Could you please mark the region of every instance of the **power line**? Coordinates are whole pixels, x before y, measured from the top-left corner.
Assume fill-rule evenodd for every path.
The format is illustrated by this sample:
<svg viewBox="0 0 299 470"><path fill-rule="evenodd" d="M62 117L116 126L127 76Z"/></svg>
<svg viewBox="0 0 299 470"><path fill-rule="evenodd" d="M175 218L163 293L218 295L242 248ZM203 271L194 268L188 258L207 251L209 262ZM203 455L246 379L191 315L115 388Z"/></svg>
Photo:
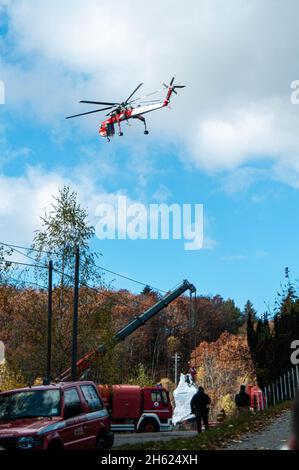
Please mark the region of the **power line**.
<svg viewBox="0 0 299 470"><path fill-rule="evenodd" d="M108 269L101 266L95 265L95 267L99 269L122 278L143 286L144 287L148 287L152 290L166 294L166 291L152 286L143 282L137 280L128 276L124 275ZM27 254L20 251L18 249L37 251L40 251L38 250L26 247L20 245L16 245L0 242L0 245L3 245L13 249L16 252L22 255L35 262L36 260ZM31 265L31 264L12 261L7 261L16 264L33 267L42 268L47 268L47 266ZM81 285L94 290L101 295L111 298L109 294L106 294L91 286L87 284L81 284ZM138 301L135 301L140 307L144 309L144 307L148 308L152 306L147 303L148 302L143 303ZM128 304L128 303L118 300L117 303L122 304L133 309L137 310L139 308ZM55 268L54 270L55 272L68 277L73 280L72 276L62 272ZM50 254L50 252L42 251L45 253Z"/></svg>
<svg viewBox="0 0 299 470"><path fill-rule="evenodd" d="M94 291L103 296L105 296L111 300L111 295L99 290L100 289L96 288L84 283L80 283L82 287L86 287ZM126 302L120 300L116 300L116 303L121 304L132 309L140 311L137 306L133 306ZM146 307L150 308L152 305L146 304L147 303L143 304L141 302L137 301L135 301L143 310L145 306ZM134 302L134 300L131 300L131 302Z"/></svg>
<svg viewBox="0 0 299 470"><path fill-rule="evenodd" d="M88 285L90 284L80 282L80 286L88 288L94 291L98 294L107 297L110 301L111 299L111 295L104 292L100 290L96 287ZM116 303L121 304L125 306L135 310L139 312L140 311L137 306L133 306L126 302L122 301L118 299L117 301L116 299ZM74 277L68 273L64 273L56 268L53 268L53 271L61 275L63 275L74 281ZM146 304L148 303L143 303L136 301L135 301L143 310L145 306L149 308L153 305Z"/></svg>
<svg viewBox="0 0 299 470"><path fill-rule="evenodd" d="M16 283L22 284L25 285L25 284L34 285L40 288L40 289L47 290L47 287L32 281L28 281L22 280L17 279L11 276L9 276L8 279L14 281Z"/></svg>
<svg viewBox="0 0 299 470"><path fill-rule="evenodd" d="M162 293L166 293L167 292L163 290L150 285L132 278L127 276L113 271L98 265L96 265L96 267L103 270L104 271L117 276L125 279L135 283L141 285L145 287L149 287L151 289L155 291L158 291Z"/></svg>
<svg viewBox="0 0 299 470"><path fill-rule="evenodd" d="M119 277L135 283L144 287L148 287L154 291L160 292L166 294L164 293L168 293L166 291L143 282L128 276L122 274L104 267L103 266L95 265L95 267L109 273ZM11 248L18 252L19 254L23 255L32 260L35 261L35 259L24 253L18 251L15 249L21 249L29 251L41 252L47 254L53 254L53 252L50 252L22 246L20 245L15 245L2 242L0 242L0 245L3 245Z"/></svg>
<svg viewBox="0 0 299 470"><path fill-rule="evenodd" d="M2 259L4 260L0 260L0 263L20 265L20 266L33 267L43 269L48 269L48 266L35 265L27 263L22 262L18 262L14 260L10 260ZM99 294L108 297L111 301L111 296L108 294L106 294L98 289L87 284L81 282L81 286L89 288L89 289L93 290ZM133 306L128 304L128 303L118 300L115 302L131 308L137 310L138 307ZM73 280L73 276L70 275L66 273L63 273L55 268L55 269L52 270L56 272L56 273L64 275L69 278ZM146 307L150 307L150 305L142 304L139 302L137 302L142 308Z"/></svg>
<svg viewBox="0 0 299 470"><path fill-rule="evenodd" d="M19 245L10 244L3 242L0 241L0 245L6 246L12 248L16 248L25 250L29 251L33 251L35 252L49 254L49 255L53 254L53 252L42 250L36 249L32 247L26 247Z"/></svg>
<svg viewBox="0 0 299 470"><path fill-rule="evenodd" d="M15 248L11 247L13 251L21 255L26 257L32 261L36 262L36 259L32 257L27 254L22 252Z"/></svg>
<svg viewBox="0 0 299 470"><path fill-rule="evenodd" d="M48 269L48 266L44 265L31 264L23 262L19 262L14 260L10 260L5 259L1 260L0 259L0 263L4 263L8 265L11 264L20 265L22 266L33 267L41 269Z"/></svg>
<svg viewBox="0 0 299 470"><path fill-rule="evenodd" d="M2 259L4 260L0 260L0 263L20 265L21 266L32 267L42 269L48 269L48 266L45 265L43 266L35 264L35 265L27 263L14 261L15 260L10 260ZM105 296L111 300L110 294L106 294L102 291L85 283L81 283L81 286L86 287L95 291L99 294L103 296ZM137 306L133 306L128 304L127 302L122 302L124 301L117 300L116 303L118 303L135 310L139 310ZM73 276L70 275L66 273L64 273L59 270L55 268L54 267L53 271L59 274L63 275L67 277L73 281ZM149 308L152 306L147 303L142 303L138 301L134 301L143 309L145 308L143 307Z"/></svg>
<svg viewBox="0 0 299 470"><path fill-rule="evenodd" d="M44 265L43 266L39 265L35 265L27 263L15 261L16 260L10 260L2 259L4 260L0 260L0 263L4 263L8 265L13 264L22 266L31 267L42 269L48 269L48 266ZM100 288L96 288L85 283L81 283L80 282L81 286L86 287L94 291L103 296L105 296L111 300L111 296L98 289ZM120 301L119 298L116 302L116 303L121 304L134 310L140 312L139 308L137 306L133 306L127 303L128 302ZM147 303L142 303L138 301L135 301L143 310L146 306L146 308L150 308L152 306ZM64 275L69 278L73 280L73 276L70 275L66 273L62 273L62 272L55 268L54 267L53 271L59 274Z"/></svg>

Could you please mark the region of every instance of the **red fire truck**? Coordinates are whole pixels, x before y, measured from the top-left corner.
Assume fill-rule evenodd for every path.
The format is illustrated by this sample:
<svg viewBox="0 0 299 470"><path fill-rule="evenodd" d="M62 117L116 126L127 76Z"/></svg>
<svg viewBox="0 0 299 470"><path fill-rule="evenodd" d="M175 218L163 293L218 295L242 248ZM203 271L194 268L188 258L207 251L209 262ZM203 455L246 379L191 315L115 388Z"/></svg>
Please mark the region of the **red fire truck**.
<svg viewBox="0 0 299 470"><path fill-rule="evenodd" d="M254 385L247 385L247 390L246 390L250 397L250 403L251 401L250 407L253 409L260 411L260 410L264 410L266 406L265 397L262 391L258 386Z"/></svg>
<svg viewBox="0 0 299 470"><path fill-rule="evenodd" d="M111 427L113 431L126 431L149 432L154 432L171 430L172 426L171 420L172 416L172 407L168 391L160 387L141 387L134 385L125 385L103 386L99 385L98 388L104 403L110 414L111 420Z"/></svg>

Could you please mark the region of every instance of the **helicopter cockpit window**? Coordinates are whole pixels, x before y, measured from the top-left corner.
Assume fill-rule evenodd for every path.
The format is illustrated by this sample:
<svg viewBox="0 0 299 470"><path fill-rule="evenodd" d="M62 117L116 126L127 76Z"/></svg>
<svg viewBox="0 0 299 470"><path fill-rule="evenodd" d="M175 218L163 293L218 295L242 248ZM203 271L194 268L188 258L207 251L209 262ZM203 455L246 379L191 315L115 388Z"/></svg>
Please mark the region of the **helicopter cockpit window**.
<svg viewBox="0 0 299 470"><path fill-rule="evenodd" d="M106 127L108 137L109 136L115 135L114 134L115 132L114 125L113 123L108 123Z"/></svg>

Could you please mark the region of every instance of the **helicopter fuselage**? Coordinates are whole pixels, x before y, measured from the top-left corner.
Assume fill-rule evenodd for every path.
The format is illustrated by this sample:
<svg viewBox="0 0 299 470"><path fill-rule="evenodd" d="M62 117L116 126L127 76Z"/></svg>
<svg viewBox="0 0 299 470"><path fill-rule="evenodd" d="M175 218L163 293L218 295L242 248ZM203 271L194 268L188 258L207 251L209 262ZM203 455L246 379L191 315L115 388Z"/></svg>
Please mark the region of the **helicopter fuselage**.
<svg viewBox="0 0 299 470"><path fill-rule="evenodd" d="M175 77L172 77L169 85L163 82L164 87L168 90L165 99L153 100L141 102L137 105L137 102L144 98L157 93L159 90L139 98L132 100L132 97L143 84L141 82L130 95L127 99L121 102L109 102L80 100L80 103L91 104L105 105L105 108L98 109L81 113L66 117L66 119L74 118L104 111L111 110L107 115L107 119L102 122L99 127L99 133L101 137L107 138L109 143L111 137L115 135L115 123L118 127L118 135L123 136L121 125L122 122L131 119L138 119L144 124L144 134L148 135L149 133L144 115L148 113L165 107L169 105L170 100L172 93L178 94L177 93L176 89L185 87L185 85L178 84L174 84ZM132 103L136 103L136 105L132 107Z"/></svg>
<svg viewBox="0 0 299 470"><path fill-rule="evenodd" d="M119 127L119 122L126 121L132 118L140 118L143 114L168 106L170 96L163 101L157 104L147 105L143 106L139 105L135 107L130 106L122 108L111 114L109 118L102 122L99 128L99 132L100 136L105 138L112 137L115 133L114 125L117 124Z"/></svg>

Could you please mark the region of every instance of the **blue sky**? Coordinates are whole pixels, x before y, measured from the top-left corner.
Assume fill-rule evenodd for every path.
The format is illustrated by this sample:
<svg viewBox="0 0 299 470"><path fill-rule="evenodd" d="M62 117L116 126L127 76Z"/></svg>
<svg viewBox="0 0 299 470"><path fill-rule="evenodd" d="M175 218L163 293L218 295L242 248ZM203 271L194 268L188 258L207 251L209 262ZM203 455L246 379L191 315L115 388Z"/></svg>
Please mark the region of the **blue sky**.
<svg viewBox="0 0 299 470"><path fill-rule="evenodd" d="M72 9L67 1L41 2L0 0L1 29L0 56L0 77L6 85L6 104L0 107L0 238L11 243L29 244L43 209L49 206L52 194L64 184L70 184L78 193L80 200L88 209L91 222L96 223L95 208L98 203L113 199L116 194L124 194L132 201L147 204L158 202L204 204L204 249L185 252L182 240L163 240L93 240L93 248L104 254L101 262L105 267L164 289L170 288L186 277L197 286L199 294L216 294L233 298L240 307L250 298L260 313L272 306L287 265L294 280L298 274L298 265L299 140L298 136L299 108L290 103L290 83L299 76L295 53L299 37L295 20L299 9L295 1L288 0L283 14L276 6L268 17L269 2L247 2L192 1L187 12L174 12L153 2L153 12L145 14L147 9L132 0L112 9L105 2L90 0L84 3L72 0ZM74 122L64 120L67 115L86 110L78 105L78 99L115 100L125 97L143 80L145 93L160 88L162 79L169 80L173 73L188 86L173 101L171 109L158 111L148 116L149 136L143 136L142 123L133 123L131 128L124 127L124 138L115 137L109 145L97 135L97 128L102 116L87 117ZM115 287L140 288L123 280L117 280ZM267 14L267 28L260 23Z"/></svg>

